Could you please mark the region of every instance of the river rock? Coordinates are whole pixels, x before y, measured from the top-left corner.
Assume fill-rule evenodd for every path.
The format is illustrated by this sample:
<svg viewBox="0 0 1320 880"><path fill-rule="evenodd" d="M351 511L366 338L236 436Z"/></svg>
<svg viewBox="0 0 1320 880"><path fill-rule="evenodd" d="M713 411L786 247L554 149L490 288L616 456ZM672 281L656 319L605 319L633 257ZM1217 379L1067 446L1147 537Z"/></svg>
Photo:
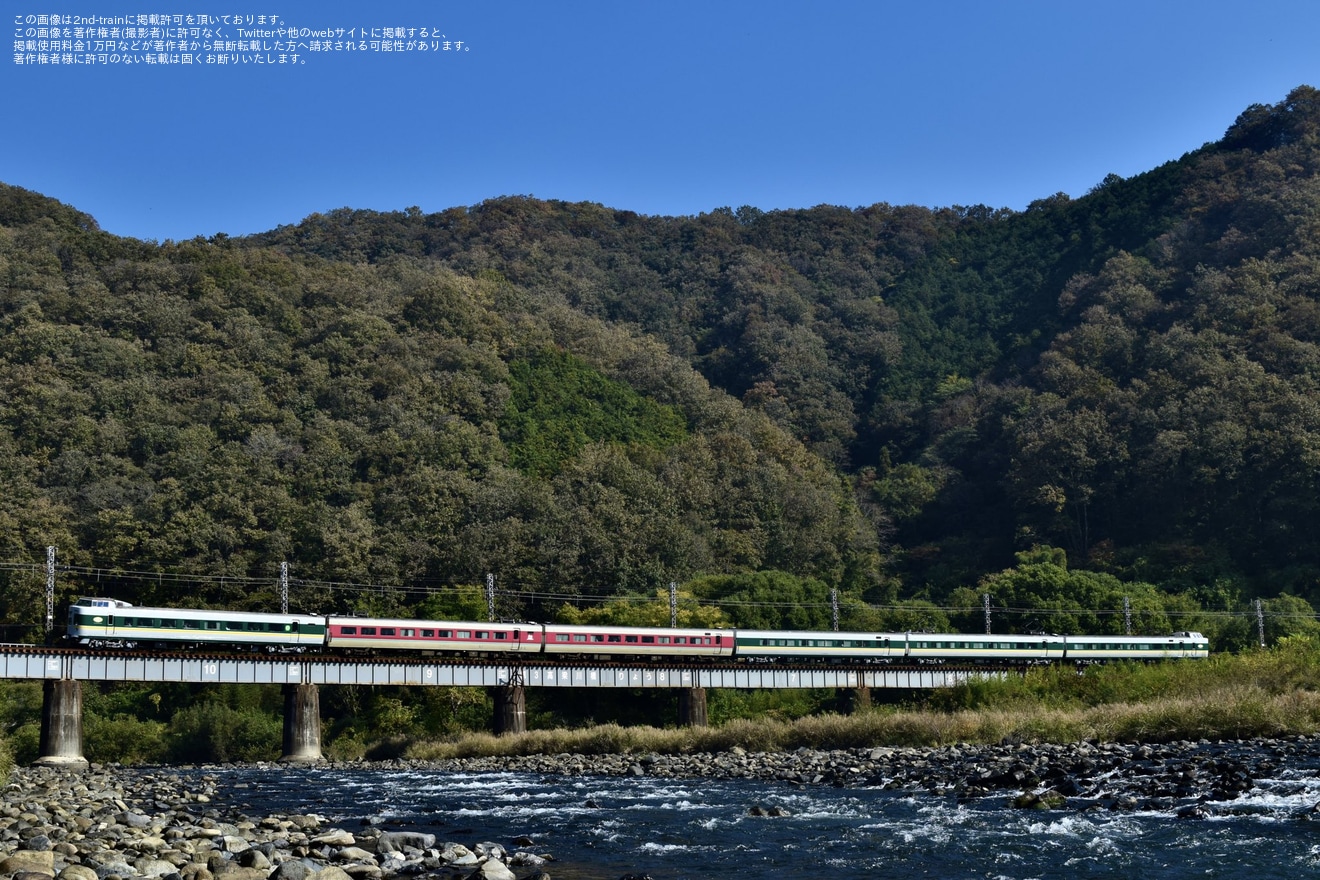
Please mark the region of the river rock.
<svg viewBox="0 0 1320 880"><path fill-rule="evenodd" d="M55 877L54 860L54 853L50 851L19 850L0 861L0 873L15 874L22 872L32 872L44 874L48 877Z"/></svg>
<svg viewBox="0 0 1320 880"><path fill-rule="evenodd" d="M148 878L163 877L176 872L176 866L168 861L157 859L144 859L137 860L133 865L133 869L136 874Z"/></svg>
<svg viewBox="0 0 1320 880"><path fill-rule="evenodd" d="M98 880L97 873L92 869L82 865L66 865L57 876L59 880Z"/></svg>
<svg viewBox="0 0 1320 880"><path fill-rule="evenodd" d="M316 872L311 875L311 880L351 880L350 875L340 867L331 865L324 868Z"/></svg>
<svg viewBox="0 0 1320 880"><path fill-rule="evenodd" d="M378 851L382 853L401 853L410 850L423 851L433 848L436 842L435 834L411 832L386 832L379 835L377 842Z"/></svg>
<svg viewBox="0 0 1320 880"><path fill-rule="evenodd" d="M357 846L348 846L341 849L336 853L335 858L337 862L358 862L375 864L376 860L373 854Z"/></svg>
<svg viewBox="0 0 1320 880"><path fill-rule="evenodd" d="M480 864L475 872L469 876L471 880L516 880L516 875L505 865L497 859L488 859Z"/></svg>

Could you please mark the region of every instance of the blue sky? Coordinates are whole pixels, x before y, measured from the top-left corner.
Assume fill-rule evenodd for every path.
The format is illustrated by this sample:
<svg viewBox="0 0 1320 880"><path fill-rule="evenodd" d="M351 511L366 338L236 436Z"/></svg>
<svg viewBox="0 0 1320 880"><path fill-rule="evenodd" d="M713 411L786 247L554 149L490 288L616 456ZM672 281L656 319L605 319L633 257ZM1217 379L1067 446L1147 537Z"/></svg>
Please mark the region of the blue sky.
<svg viewBox="0 0 1320 880"><path fill-rule="evenodd" d="M299 65L19 65L12 49L4 58L0 180L50 195L92 214L108 232L158 240L257 232L338 207L435 211L509 194L598 202L647 214L696 214L722 206L770 209L832 204L979 204L1017 209L1058 191L1080 196L1109 173L1135 175L1216 139L1251 103L1276 103L1298 84L1320 85L1320 2L1028 2L1024 0L819 2L644 0L370 0L244 0L132 3L100 0L61 10L74 15L135 16L139 13L272 15L301 28L429 28L465 45L465 51L349 54L302 51ZM9 19L59 10L50 4L7 1Z"/></svg>

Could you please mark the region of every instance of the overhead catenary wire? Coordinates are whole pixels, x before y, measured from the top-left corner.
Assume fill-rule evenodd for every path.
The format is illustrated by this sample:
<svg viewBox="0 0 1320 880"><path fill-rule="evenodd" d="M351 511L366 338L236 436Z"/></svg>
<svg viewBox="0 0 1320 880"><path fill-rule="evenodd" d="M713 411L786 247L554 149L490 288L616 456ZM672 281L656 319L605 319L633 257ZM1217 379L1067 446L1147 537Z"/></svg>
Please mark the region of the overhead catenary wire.
<svg viewBox="0 0 1320 880"><path fill-rule="evenodd" d="M187 572L151 571L62 564L55 566L57 572L97 581L146 582L194 587L208 584L230 587L280 588L279 575L263 577ZM406 599L424 599L443 589L463 586L482 587L477 581L458 578L442 579L419 578L407 584L325 580L288 576L288 589L315 592L343 593L350 596L391 595ZM543 603L556 602L596 605L621 602L642 605L665 601L658 595L608 595L524 588L506 579L503 595L522 601ZM1133 609L1133 614L1162 613L1171 618L1256 619L1261 615L1280 620L1318 620L1320 613L1307 614L1295 611L1261 612L1253 605L1240 611L1229 608L1186 611ZM721 608L804 608L826 612L832 609L830 598L822 597L820 601L756 601L739 599L697 598L688 596L678 602ZM1056 608L1037 608L994 605L992 611L997 615L1048 617L1062 615L1090 615L1105 618L1124 615L1124 609ZM870 610L911 613L932 612L963 614L981 611L981 605L914 605L898 603L860 603ZM45 581L47 569L45 562L0 562L0 571L29 572Z"/></svg>

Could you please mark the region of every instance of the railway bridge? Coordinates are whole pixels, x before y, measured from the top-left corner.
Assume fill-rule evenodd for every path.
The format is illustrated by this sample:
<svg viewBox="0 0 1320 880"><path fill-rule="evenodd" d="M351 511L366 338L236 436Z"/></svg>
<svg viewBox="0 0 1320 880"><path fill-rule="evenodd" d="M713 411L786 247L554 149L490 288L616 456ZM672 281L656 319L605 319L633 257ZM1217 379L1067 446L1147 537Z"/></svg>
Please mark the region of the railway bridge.
<svg viewBox="0 0 1320 880"><path fill-rule="evenodd" d="M44 681L39 764L86 765L82 753L82 681L149 681L209 684L279 684L285 693L282 761L309 764L322 759L318 686L325 685L461 686L490 688L495 698L494 727L497 733L526 731L525 688L678 688L681 724L705 726L708 688L761 689L835 688L854 691L857 705L868 705L871 688L943 688L989 672L984 668L924 666L710 663L683 665L645 662L640 658L621 661L520 658L517 663L487 658L390 658L322 655L280 655L131 652L19 645L0 646L0 678Z"/></svg>

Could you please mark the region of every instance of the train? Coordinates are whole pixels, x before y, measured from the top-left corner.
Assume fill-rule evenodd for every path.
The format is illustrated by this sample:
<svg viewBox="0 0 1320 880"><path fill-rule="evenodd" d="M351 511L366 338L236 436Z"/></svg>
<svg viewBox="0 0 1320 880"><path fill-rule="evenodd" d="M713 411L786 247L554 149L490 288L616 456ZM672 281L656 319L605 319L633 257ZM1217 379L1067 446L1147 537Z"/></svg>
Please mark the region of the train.
<svg viewBox="0 0 1320 880"><path fill-rule="evenodd" d="M313 652L437 656L512 656L543 655L597 659L640 658L704 662L721 658L748 662L951 663L1039 664L1068 661L1086 663L1126 660L1205 659L1210 651L1207 639L1201 633L1185 631L1162 636L984 635L911 632L839 632L640 627L519 622L449 621L285 613L268 613L138 606L116 599L84 596L70 606L65 641L94 648L241 649L275 652Z"/></svg>

